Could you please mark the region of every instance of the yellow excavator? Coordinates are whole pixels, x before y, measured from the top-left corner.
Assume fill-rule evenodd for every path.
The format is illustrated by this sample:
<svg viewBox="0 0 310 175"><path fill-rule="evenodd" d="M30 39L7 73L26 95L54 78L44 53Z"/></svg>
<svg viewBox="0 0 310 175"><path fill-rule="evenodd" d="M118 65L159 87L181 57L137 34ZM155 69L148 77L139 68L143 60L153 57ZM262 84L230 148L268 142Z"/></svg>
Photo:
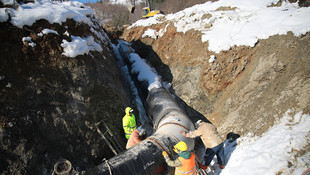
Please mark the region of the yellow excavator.
<svg viewBox="0 0 310 175"><path fill-rule="evenodd" d="M152 17L157 14L163 14L163 12L158 10L152 10L151 7L150 0L144 0L145 4L146 2L146 8L145 6L142 10L142 18L147 18ZM135 7L135 0L130 0L131 2L131 4L127 7L130 12L133 13L134 13Z"/></svg>

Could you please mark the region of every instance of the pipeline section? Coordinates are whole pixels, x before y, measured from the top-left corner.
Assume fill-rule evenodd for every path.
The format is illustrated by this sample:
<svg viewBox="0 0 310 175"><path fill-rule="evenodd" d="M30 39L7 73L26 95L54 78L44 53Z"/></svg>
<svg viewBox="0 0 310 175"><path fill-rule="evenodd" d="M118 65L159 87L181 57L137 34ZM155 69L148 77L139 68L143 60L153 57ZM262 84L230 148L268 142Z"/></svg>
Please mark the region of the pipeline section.
<svg viewBox="0 0 310 175"><path fill-rule="evenodd" d="M194 126L192 122L185 113L178 105L164 87L158 87L149 89L149 82L139 80L137 72L133 74L131 74L143 102L146 110L152 121L154 133L145 140L138 144L90 170L85 174L98 175L96 174L111 175L120 175L127 174L125 175L166 174L171 174L174 172L174 168L168 167L162 155L162 151L164 150L168 152L172 158L176 158L177 154L172 151L173 146L180 141L186 142L189 150L193 150L195 145L194 139L184 137L179 131L183 130L187 131L194 130ZM131 70L133 62L130 59L130 55L133 51L128 44L122 42L118 47L123 58Z"/></svg>

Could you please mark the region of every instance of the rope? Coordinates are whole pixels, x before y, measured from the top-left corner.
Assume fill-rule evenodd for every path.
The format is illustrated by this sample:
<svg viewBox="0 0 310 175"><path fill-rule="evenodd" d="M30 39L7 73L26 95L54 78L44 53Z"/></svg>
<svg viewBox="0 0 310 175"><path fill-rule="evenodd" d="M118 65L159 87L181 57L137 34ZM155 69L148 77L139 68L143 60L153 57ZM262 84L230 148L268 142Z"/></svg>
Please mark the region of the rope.
<svg viewBox="0 0 310 175"><path fill-rule="evenodd" d="M107 165L109 170L109 174L112 175L111 167L108 162L109 161L104 158L103 160Z"/></svg>

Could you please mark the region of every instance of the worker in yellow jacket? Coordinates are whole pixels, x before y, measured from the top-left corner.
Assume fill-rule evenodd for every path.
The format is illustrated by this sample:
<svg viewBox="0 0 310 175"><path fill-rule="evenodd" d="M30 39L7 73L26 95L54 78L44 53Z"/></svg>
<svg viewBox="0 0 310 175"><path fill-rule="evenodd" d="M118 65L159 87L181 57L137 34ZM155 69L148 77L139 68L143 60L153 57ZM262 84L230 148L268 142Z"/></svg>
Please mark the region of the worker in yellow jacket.
<svg viewBox="0 0 310 175"><path fill-rule="evenodd" d="M136 128L136 124L135 115L133 113L133 109L129 107L128 106L125 110L126 115L124 116L122 120L124 132L125 132L125 136L128 140L131 134Z"/></svg>
<svg viewBox="0 0 310 175"><path fill-rule="evenodd" d="M166 151L163 151L162 153L164 157L167 164L172 167L176 167L175 171L175 175L194 175L198 174L196 172L195 155L192 152L187 150L187 145L185 142L181 141L174 146L174 151L180 156L175 160L171 160Z"/></svg>

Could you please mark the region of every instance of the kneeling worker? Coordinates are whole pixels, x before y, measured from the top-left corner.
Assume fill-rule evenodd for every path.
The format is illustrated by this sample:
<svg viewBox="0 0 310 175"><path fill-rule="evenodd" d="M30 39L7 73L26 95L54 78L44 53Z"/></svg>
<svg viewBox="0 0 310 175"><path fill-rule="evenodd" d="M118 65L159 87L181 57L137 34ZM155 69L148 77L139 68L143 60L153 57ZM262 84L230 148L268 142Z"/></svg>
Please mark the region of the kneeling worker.
<svg viewBox="0 0 310 175"><path fill-rule="evenodd" d="M139 129L135 129L131 134L128 140L126 147L126 149L128 149L139 143L143 140L145 139L146 134L146 130L143 125L142 125L137 128Z"/></svg>
<svg viewBox="0 0 310 175"><path fill-rule="evenodd" d="M185 142L181 141L174 146L174 151L180 156L175 160L171 160L166 151L163 151L163 155L167 164L172 167L176 167L175 171L175 175L196 175L195 155L190 151L187 150L187 145Z"/></svg>

